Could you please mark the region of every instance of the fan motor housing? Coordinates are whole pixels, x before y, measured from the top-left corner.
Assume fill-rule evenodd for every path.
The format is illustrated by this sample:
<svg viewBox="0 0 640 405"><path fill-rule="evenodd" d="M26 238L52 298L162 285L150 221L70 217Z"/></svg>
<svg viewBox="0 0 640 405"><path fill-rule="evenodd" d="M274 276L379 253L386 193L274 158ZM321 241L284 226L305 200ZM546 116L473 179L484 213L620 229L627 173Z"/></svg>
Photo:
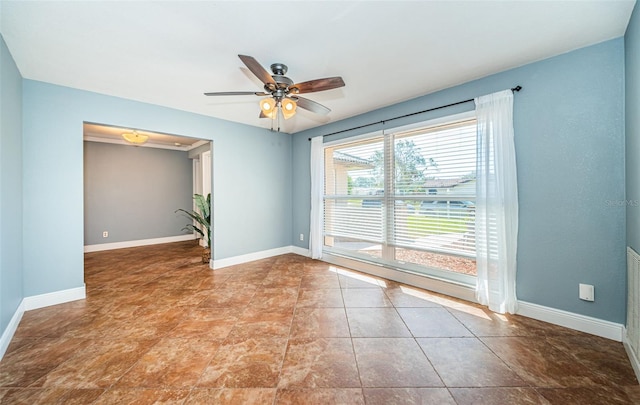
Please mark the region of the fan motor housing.
<svg viewBox="0 0 640 405"><path fill-rule="evenodd" d="M275 82L281 87L285 87L289 86L293 84L293 81L289 78L285 76L279 75L274 75L272 76Z"/></svg>
<svg viewBox="0 0 640 405"><path fill-rule="evenodd" d="M270 65L270 67L274 75L284 75L288 72L288 68L285 64L281 63L275 63Z"/></svg>

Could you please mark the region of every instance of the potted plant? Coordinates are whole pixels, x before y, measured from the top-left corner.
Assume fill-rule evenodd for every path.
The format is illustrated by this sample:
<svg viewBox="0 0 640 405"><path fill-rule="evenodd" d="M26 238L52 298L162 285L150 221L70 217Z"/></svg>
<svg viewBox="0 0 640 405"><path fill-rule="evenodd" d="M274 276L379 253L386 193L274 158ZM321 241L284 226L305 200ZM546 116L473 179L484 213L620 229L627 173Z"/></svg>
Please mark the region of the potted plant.
<svg viewBox="0 0 640 405"><path fill-rule="evenodd" d="M194 194L193 199L194 199L197 210L188 211L183 209L179 209L175 211L184 213L198 224L189 223L181 230L187 230L198 233L206 243L203 253L202 258L203 263L209 263L211 255L211 195L210 193L205 197L199 194Z"/></svg>

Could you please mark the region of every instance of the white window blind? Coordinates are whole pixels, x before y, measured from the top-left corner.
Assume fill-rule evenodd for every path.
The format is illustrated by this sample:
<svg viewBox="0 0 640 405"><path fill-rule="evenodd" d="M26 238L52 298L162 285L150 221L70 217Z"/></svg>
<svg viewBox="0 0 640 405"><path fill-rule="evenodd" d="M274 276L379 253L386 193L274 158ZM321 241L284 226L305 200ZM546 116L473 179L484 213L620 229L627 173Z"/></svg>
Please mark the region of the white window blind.
<svg viewBox="0 0 640 405"><path fill-rule="evenodd" d="M352 143L325 149L325 223L324 228L325 246L338 247L348 250L359 250L362 246L371 245L379 248L384 241L383 233L384 175L383 167L377 165L372 161L372 157L383 156L383 137L378 137L361 142Z"/></svg>
<svg viewBox="0 0 640 405"><path fill-rule="evenodd" d="M411 249L431 251L469 257L475 256L474 218L475 208L476 120L470 120L452 124L393 134L395 187L393 191L394 215L386 217L394 226L393 238L388 241L395 246Z"/></svg>
<svg viewBox="0 0 640 405"><path fill-rule="evenodd" d="M447 124L379 135L363 140L325 147L324 245L326 250L357 258L364 258L415 271L438 269L475 275L475 219L476 121L472 119Z"/></svg>

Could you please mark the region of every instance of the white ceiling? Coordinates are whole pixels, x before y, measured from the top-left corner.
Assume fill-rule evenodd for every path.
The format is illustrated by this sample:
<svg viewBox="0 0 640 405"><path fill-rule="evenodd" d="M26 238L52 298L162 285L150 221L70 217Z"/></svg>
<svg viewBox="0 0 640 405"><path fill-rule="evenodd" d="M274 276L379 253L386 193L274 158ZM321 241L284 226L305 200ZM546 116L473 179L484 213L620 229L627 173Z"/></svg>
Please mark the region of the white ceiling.
<svg viewBox="0 0 640 405"><path fill-rule="evenodd" d="M269 119L259 119L258 96L204 97L203 92L226 91L262 91L262 84L244 67L237 54L253 55L267 70L273 62L284 62L289 68L288 76L296 82L331 76L342 76L346 84L343 88L305 95L333 110L325 118L300 109L296 116L284 123L283 131L292 133L359 114L582 47L624 35L635 0L503 1L303 1L26 1L0 0L0 30L24 78L47 82L184 110L264 128L270 128Z"/></svg>

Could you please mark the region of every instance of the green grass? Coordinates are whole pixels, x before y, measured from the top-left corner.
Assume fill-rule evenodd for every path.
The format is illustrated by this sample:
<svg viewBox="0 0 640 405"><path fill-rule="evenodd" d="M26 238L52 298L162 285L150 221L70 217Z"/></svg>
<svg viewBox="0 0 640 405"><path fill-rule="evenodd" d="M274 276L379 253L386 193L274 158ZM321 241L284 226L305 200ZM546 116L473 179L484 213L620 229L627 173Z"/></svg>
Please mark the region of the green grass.
<svg viewBox="0 0 640 405"><path fill-rule="evenodd" d="M411 215L407 217L407 222L406 224L409 235L416 238L431 235L451 233L462 233L467 231L467 225L471 222L471 226L473 223L473 218L468 216L449 218Z"/></svg>

